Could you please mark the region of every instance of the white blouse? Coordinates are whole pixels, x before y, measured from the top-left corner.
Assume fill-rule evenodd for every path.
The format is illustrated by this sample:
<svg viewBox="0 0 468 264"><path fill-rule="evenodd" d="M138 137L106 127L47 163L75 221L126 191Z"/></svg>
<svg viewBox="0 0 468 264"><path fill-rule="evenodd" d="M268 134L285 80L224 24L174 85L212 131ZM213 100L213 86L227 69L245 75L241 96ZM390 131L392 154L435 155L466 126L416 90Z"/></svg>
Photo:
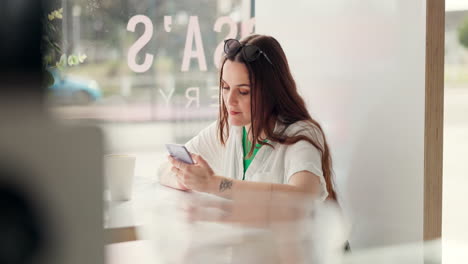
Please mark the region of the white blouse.
<svg viewBox="0 0 468 264"><path fill-rule="evenodd" d="M319 150L307 141L302 140L292 145L286 145L274 142L270 142L274 147L274 149L267 145L261 146L245 174L245 181L267 182L284 184L288 183L292 175L301 171L308 171L318 176L320 181L320 193L317 198L320 201L325 200L328 195L322 169L321 154ZM242 127L230 126L229 138L224 146L220 143L216 121L203 130L186 144L187 149L191 152L201 155L208 163L217 175L240 180L243 178L243 157L242 134ZM306 135L323 145L323 138L317 128L308 122L300 121L289 126L285 132L287 136L300 135ZM285 127L278 121L275 126L275 132L281 131Z"/></svg>

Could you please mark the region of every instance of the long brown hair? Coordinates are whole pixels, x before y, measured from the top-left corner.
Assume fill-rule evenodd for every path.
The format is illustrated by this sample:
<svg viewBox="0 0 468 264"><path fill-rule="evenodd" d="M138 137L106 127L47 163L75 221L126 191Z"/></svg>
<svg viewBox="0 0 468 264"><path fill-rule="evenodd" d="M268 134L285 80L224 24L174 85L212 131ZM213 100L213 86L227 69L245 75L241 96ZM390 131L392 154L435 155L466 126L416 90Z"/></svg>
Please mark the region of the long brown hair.
<svg viewBox="0 0 468 264"><path fill-rule="evenodd" d="M329 195L327 199L336 200L336 194L334 190L332 164L329 148L324 134L320 124L311 117L301 96L298 94L296 84L293 78L284 52L278 41L271 36L259 35L250 35L239 42L244 45L248 44L256 46L266 53L272 64L262 56L251 62L246 62L240 52L223 58L220 69L220 82L218 130L220 141L224 145L229 135L228 111L222 99L222 79L224 63L228 60L243 63L248 70L251 89L251 124L249 132L252 136L253 143L248 155L251 156L257 144L273 146L260 137L262 130L270 142L276 142L287 145L291 145L301 140L305 140L317 148L321 153L322 169ZM299 135L288 136L284 133L288 127L298 121L307 121L319 136L308 136L303 133ZM283 130L274 133L274 125L277 120L284 124ZM307 132L307 127L301 132Z"/></svg>

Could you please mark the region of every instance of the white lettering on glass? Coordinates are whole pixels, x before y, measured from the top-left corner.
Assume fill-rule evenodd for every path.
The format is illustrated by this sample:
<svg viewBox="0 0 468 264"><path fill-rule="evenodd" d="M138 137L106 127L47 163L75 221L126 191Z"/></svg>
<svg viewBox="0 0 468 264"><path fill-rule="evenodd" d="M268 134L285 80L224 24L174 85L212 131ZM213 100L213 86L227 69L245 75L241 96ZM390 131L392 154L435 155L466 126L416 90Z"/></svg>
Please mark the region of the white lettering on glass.
<svg viewBox="0 0 468 264"><path fill-rule="evenodd" d="M188 87L185 93L186 98L189 100L186 105L185 107L188 108L191 106L192 102L196 101L196 107L198 108L200 107L199 96L199 88L197 87L190 87L189 89ZM191 91L192 93L193 91L195 95L194 96L190 96Z"/></svg>
<svg viewBox="0 0 468 264"><path fill-rule="evenodd" d="M222 53L223 55L224 43L224 39L227 39L236 38L237 34L237 26L235 22L229 17L227 16L222 16L224 17L219 17L216 21L214 27L214 31L217 32L221 32L222 28L225 24L229 26L229 32L223 40L218 45L215 50L214 57L214 65L215 65L217 69L219 69Z"/></svg>
<svg viewBox="0 0 468 264"><path fill-rule="evenodd" d="M153 55L146 53L145 58L143 64L137 64L136 59L138 52L151 40L153 32L153 25L151 21L147 16L141 15L134 15L129 21L127 26L127 30L131 32L135 32L136 24L142 23L145 29L143 34L129 49L127 57L127 61L129 68L135 72L139 73L146 72L151 66L153 62Z"/></svg>
<svg viewBox="0 0 468 264"><path fill-rule="evenodd" d="M172 17L170 16L164 16L164 28L166 32L170 32L171 31Z"/></svg>
<svg viewBox="0 0 468 264"><path fill-rule="evenodd" d="M166 106L169 106L169 103L174 93L175 89L173 87L173 90L172 88L167 96L164 91L161 89L159 89L160 94L162 95L166 103Z"/></svg>
<svg viewBox="0 0 468 264"><path fill-rule="evenodd" d="M215 86L214 86L210 88L210 91L215 91L215 92L211 94L210 98L213 99L213 103L210 104L210 107L218 108L219 106L219 87Z"/></svg>
<svg viewBox="0 0 468 264"><path fill-rule="evenodd" d="M199 68L202 72L207 70L205 55L201 35L199 24L197 16L190 16L187 32L187 35L185 45L183 60L181 71L184 72L189 70L190 62L192 58L198 58ZM192 50L193 42L195 39L195 50Z"/></svg>
<svg viewBox="0 0 468 264"><path fill-rule="evenodd" d="M253 17L247 20L242 22L241 29L241 38L243 38L253 33L254 31L255 22L255 18Z"/></svg>

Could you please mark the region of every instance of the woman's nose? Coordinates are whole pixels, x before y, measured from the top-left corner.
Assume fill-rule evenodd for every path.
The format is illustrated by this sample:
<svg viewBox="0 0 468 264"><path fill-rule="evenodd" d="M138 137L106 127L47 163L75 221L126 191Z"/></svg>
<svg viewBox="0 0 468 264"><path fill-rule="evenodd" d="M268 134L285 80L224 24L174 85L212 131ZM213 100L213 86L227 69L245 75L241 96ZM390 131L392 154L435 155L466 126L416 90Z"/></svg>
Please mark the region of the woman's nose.
<svg viewBox="0 0 468 264"><path fill-rule="evenodd" d="M233 106L237 105L237 96L234 94L236 93L230 92L228 96L228 105L233 105Z"/></svg>

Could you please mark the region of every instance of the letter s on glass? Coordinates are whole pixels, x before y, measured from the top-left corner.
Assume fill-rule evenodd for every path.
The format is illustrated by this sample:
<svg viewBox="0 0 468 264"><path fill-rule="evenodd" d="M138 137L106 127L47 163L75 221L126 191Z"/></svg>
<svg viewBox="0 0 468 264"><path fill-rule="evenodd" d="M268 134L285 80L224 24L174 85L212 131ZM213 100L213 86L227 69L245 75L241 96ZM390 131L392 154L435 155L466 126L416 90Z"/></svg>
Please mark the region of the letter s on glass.
<svg viewBox="0 0 468 264"><path fill-rule="evenodd" d="M136 24L143 23L145 28L143 35L130 47L128 52L127 61L129 68L133 71L139 73L146 72L151 66L153 62L153 55L146 53L145 58L143 64L136 64L136 57L139 51L151 40L153 33L153 25L151 21L147 16L141 15L134 15L129 21L127 27L127 31L135 32Z"/></svg>
<svg viewBox="0 0 468 264"><path fill-rule="evenodd" d="M229 32L225 38L225 39L236 38L237 34L237 26L235 22L229 17L227 16L222 16L224 17L219 17L215 23L214 27L214 31L217 32L221 32L222 28L225 24L229 26ZM224 46L224 40L218 44L218 45L215 50L214 57L214 63L217 69L219 69Z"/></svg>

